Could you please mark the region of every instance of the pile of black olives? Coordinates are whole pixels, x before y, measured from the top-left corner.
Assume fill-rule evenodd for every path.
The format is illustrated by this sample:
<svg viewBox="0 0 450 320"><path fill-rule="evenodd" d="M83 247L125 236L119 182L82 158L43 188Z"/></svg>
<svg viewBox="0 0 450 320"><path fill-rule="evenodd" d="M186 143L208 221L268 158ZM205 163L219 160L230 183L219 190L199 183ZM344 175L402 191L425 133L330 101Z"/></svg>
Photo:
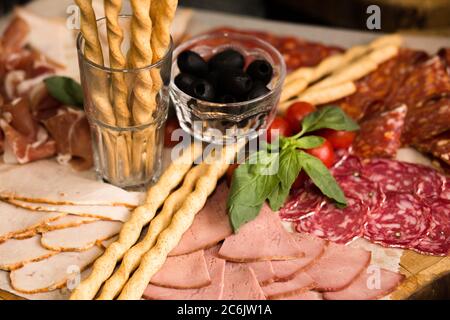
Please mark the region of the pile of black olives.
<svg viewBox="0 0 450 320"><path fill-rule="evenodd" d="M253 60L244 71L245 60L244 56L238 51L231 49L227 49L218 53L206 61L201 56L195 52L187 50L182 52L178 55L177 62L180 72L174 79L176 86L185 93L202 100L221 103L229 103L246 101L254 99L269 92L267 85L271 80L273 75L273 69L269 62L263 59Z"/></svg>

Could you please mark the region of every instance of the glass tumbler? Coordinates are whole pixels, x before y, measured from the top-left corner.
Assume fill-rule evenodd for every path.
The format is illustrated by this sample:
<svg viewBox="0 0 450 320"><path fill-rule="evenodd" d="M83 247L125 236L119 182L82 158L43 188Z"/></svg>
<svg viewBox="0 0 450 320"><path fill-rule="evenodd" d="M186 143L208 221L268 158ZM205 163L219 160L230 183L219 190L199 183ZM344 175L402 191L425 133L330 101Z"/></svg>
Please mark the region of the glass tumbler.
<svg viewBox="0 0 450 320"><path fill-rule="evenodd" d="M77 46L80 72L84 98L84 106L90 126L94 156L95 169L99 178L119 187L138 190L159 178L161 167L162 153L164 134L164 127L167 116L169 101L169 91L168 86L170 82L172 54L172 42L163 58L155 63L141 68L133 69L118 69L110 68L107 61L108 47L102 42L102 47L105 65L99 65L87 59L84 53L84 39L81 33L77 40ZM97 24L101 40L102 33L106 32L105 19L100 19ZM129 23L130 17L122 15L121 24L126 27ZM125 58L128 52L124 52Z"/></svg>

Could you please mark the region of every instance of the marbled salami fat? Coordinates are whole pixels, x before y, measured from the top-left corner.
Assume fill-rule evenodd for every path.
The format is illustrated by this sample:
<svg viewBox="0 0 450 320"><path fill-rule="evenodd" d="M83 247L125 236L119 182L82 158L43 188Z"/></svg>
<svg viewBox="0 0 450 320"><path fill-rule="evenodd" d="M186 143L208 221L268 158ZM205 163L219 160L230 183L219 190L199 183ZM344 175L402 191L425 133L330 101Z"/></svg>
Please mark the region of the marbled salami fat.
<svg viewBox="0 0 450 320"><path fill-rule="evenodd" d="M290 221L296 221L306 216L313 214L319 210L321 206L325 205L325 197L313 186L309 185L304 188L299 189L292 195L290 197L284 206L279 211L280 216L283 220Z"/></svg>

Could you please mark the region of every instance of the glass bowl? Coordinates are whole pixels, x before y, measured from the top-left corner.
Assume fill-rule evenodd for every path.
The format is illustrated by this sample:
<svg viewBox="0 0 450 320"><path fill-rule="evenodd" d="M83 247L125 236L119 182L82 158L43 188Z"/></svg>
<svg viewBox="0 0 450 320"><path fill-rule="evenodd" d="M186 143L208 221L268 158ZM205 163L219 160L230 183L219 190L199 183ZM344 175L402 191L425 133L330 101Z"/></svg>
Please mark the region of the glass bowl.
<svg viewBox="0 0 450 320"><path fill-rule="evenodd" d="M274 118L286 72L284 60L280 53L270 44L255 37L231 33L212 33L193 38L177 47L174 52L172 67L172 76L170 86L170 96L174 104L181 127L196 138L209 143L231 143L243 138L251 140L257 137L262 131L268 127ZM185 93L175 85L174 79L180 72L176 62L178 55L185 50L191 50L199 54L206 60L215 54L229 48L236 50L243 54L245 58L245 68L253 61L257 59L266 59L273 67L273 76L271 82L266 86L270 91L264 95L249 101L230 103L215 103L198 99Z"/></svg>

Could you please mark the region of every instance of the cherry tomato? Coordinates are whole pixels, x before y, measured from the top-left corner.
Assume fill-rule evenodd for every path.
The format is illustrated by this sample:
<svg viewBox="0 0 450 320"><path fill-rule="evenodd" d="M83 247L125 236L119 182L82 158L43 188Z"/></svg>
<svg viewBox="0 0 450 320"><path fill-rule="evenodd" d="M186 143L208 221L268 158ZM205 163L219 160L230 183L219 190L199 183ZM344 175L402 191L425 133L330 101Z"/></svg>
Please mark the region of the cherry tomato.
<svg viewBox="0 0 450 320"><path fill-rule="evenodd" d="M228 168L226 172L226 182L229 188L231 185L233 174L235 170L239 165L240 164L231 164Z"/></svg>
<svg viewBox="0 0 450 320"><path fill-rule="evenodd" d="M316 157L322 161L326 167L330 168L334 163L335 159L335 156L332 144L329 141L325 140L325 142L320 146L315 148L309 149L306 150L306 152Z"/></svg>
<svg viewBox="0 0 450 320"><path fill-rule="evenodd" d="M291 135L292 134L289 123L288 122L285 118L277 116L269 127L267 131L267 142L271 142L272 136L272 134L274 138L279 134L274 132L277 130L281 136L287 137Z"/></svg>
<svg viewBox="0 0 450 320"><path fill-rule="evenodd" d="M319 135L323 137L329 141L335 149L343 148L343 149L347 148L351 146L356 136L356 132L352 131L341 131L330 129L323 129L318 131L318 135Z"/></svg>
<svg viewBox="0 0 450 320"><path fill-rule="evenodd" d="M178 141L172 141L171 136L172 136L172 132L180 128L178 120L176 117L172 117L174 118L169 118L166 122L165 126L164 145L166 147L171 148L178 144L180 142Z"/></svg>
<svg viewBox="0 0 450 320"><path fill-rule="evenodd" d="M291 189L299 189L304 186L305 183L308 178L308 177L305 171L302 170L297 177L293 184L292 183Z"/></svg>
<svg viewBox="0 0 450 320"><path fill-rule="evenodd" d="M315 107L311 104L306 102L297 102L295 103L294 103L287 109L285 117L289 123L291 129L294 134L299 132L301 129L301 122L304 118L305 116L314 111L315 111Z"/></svg>

